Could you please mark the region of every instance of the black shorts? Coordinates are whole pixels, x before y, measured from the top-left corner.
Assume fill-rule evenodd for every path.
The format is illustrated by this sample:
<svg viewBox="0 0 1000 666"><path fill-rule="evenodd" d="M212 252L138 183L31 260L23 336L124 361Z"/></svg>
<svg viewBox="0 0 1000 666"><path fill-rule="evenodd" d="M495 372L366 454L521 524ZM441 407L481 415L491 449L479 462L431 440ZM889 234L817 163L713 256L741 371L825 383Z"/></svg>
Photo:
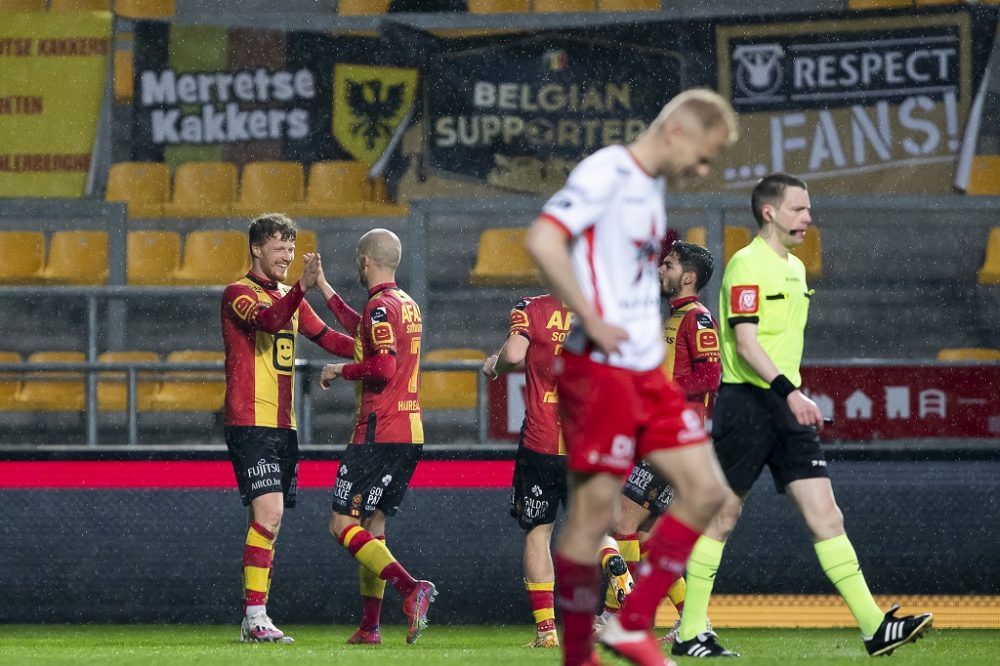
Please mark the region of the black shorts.
<svg viewBox="0 0 1000 666"><path fill-rule="evenodd" d="M295 507L297 492L298 450L296 431L292 429L251 426L225 426L224 433L227 447L236 477L242 503L247 507L253 498L275 492L281 492L284 497L284 507Z"/></svg>
<svg viewBox="0 0 1000 666"><path fill-rule="evenodd" d="M524 530L529 530L539 525L554 523L559 504L565 509L568 494L566 475L566 456L538 453L521 445L516 454L510 501L510 513Z"/></svg>
<svg viewBox="0 0 1000 666"><path fill-rule="evenodd" d="M404 497L413 474L422 454L422 445L402 444L348 444L341 458L334 487L332 509L334 513L361 519L369 516L377 509L387 516L395 515Z"/></svg>
<svg viewBox="0 0 1000 666"><path fill-rule="evenodd" d="M817 430L800 425L788 407L787 402L773 391L746 384L722 384L716 400L713 416L713 437L716 454L730 486L736 494L743 496L749 491L766 464L770 469L778 493L783 493L788 483L800 479L829 477L826 460L821 450Z"/></svg>
<svg viewBox="0 0 1000 666"><path fill-rule="evenodd" d="M666 511L674 495L674 489L655 469L647 460L643 459L634 465L623 487L623 495L650 512L653 516L660 516Z"/></svg>

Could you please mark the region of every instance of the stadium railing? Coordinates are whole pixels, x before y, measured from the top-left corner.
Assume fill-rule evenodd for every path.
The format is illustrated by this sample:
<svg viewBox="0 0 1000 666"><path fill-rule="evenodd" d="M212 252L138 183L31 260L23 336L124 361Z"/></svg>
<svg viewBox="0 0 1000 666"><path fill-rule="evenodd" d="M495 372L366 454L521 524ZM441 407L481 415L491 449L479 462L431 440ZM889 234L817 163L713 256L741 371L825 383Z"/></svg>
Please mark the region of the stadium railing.
<svg viewBox="0 0 1000 666"><path fill-rule="evenodd" d="M85 379L84 411L86 423L86 443L88 447L97 447L99 442L98 421L99 410L97 389L98 377L112 373L125 373L127 428L127 445L136 446L140 444L138 386L140 375L153 377L171 375L171 381L184 381L175 377L180 372L200 374L189 381L202 382L205 378L200 373L215 372L221 376L224 371L224 362L104 362L90 361L75 363L48 363L6 362L0 363L0 372L6 381L50 381L45 373L56 373L63 382L67 374L80 373ZM297 359L295 364L297 376L296 389L297 421L300 445L308 447L313 443L313 384L326 362L313 360ZM487 444L487 406L485 377L479 372L482 360L423 362L420 369L428 371L475 373L477 386L474 412L479 445Z"/></svg>

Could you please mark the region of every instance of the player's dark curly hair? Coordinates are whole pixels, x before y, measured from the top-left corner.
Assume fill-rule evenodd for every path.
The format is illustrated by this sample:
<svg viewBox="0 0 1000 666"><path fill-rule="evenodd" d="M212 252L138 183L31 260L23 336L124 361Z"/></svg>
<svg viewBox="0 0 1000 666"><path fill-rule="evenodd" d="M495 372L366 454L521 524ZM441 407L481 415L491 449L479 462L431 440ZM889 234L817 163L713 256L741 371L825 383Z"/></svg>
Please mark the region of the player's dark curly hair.
<svg viewBox="0 0 1000 666"><path fill-rule="evenodd" d="M762 211L763 205L768 204L779 208L783 200L786 187L796 187L807 190L807 185L803 180L785 173L775 172L761 179L754 188L751 197L752 213L760 228L765 222Z"/></svg>
<svg viewBox="0 0 1000 666"><path fill-rule="evenodd" d="M259 216L251 221L248 231L249 246L262 246L277 233L282 241L295 241L297 236L297 226L290 218L283 214L277 213L267 213Z"/></svg>
<svg viewBox="0 0 1000 666"><path fill-rule="evenodd" d="M708 249L699 245L677 240L671 245L670 252L676 255L683 272L694 272L696 277L695 290L699 291L707 284L714 272L714 257Z"/></svg>

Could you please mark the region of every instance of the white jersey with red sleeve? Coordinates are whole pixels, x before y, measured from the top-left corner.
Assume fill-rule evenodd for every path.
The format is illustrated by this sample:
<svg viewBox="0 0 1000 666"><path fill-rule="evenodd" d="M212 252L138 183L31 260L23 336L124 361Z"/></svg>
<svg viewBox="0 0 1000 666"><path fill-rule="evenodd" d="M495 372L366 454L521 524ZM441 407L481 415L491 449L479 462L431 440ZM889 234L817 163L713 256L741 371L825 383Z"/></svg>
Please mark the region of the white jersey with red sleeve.
<svg viewBox="0 0 1000 666"><path fill-rule="evenodd" d="M571 173L565 186L545 203L541 216L559 226L573 242L571 248L574 272L586 298L604 320L627 330L629 337L617 353L608 356L588 346L578 325L566 340L565 350L572 353L588 353L595 362L640 371L652 370L662 362L664 353L660 299L661 288L657 272L662 240L666 232L665 187L663 180L647 173L624 146L610 146L596 152L579 163Z"/></svg>

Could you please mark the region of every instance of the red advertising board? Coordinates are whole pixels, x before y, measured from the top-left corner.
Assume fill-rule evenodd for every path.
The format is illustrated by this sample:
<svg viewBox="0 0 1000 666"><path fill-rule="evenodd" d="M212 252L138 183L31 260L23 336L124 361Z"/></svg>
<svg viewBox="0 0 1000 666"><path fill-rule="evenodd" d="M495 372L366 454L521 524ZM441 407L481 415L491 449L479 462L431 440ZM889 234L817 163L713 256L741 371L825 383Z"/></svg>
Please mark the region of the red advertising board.
<svg viewBox="0 0 1000 666"><path fill-rule="evenodd" d="M817 402L825 416L833 418L833 423L823 430L823 439L855 441L932 438L999 438L1000 431L1000 365L900 364L876 364L825 365L802 367L803 390ZM497 439L517 439L524 409L523 374L513 373L489 384L489 437Z"/></svg>

